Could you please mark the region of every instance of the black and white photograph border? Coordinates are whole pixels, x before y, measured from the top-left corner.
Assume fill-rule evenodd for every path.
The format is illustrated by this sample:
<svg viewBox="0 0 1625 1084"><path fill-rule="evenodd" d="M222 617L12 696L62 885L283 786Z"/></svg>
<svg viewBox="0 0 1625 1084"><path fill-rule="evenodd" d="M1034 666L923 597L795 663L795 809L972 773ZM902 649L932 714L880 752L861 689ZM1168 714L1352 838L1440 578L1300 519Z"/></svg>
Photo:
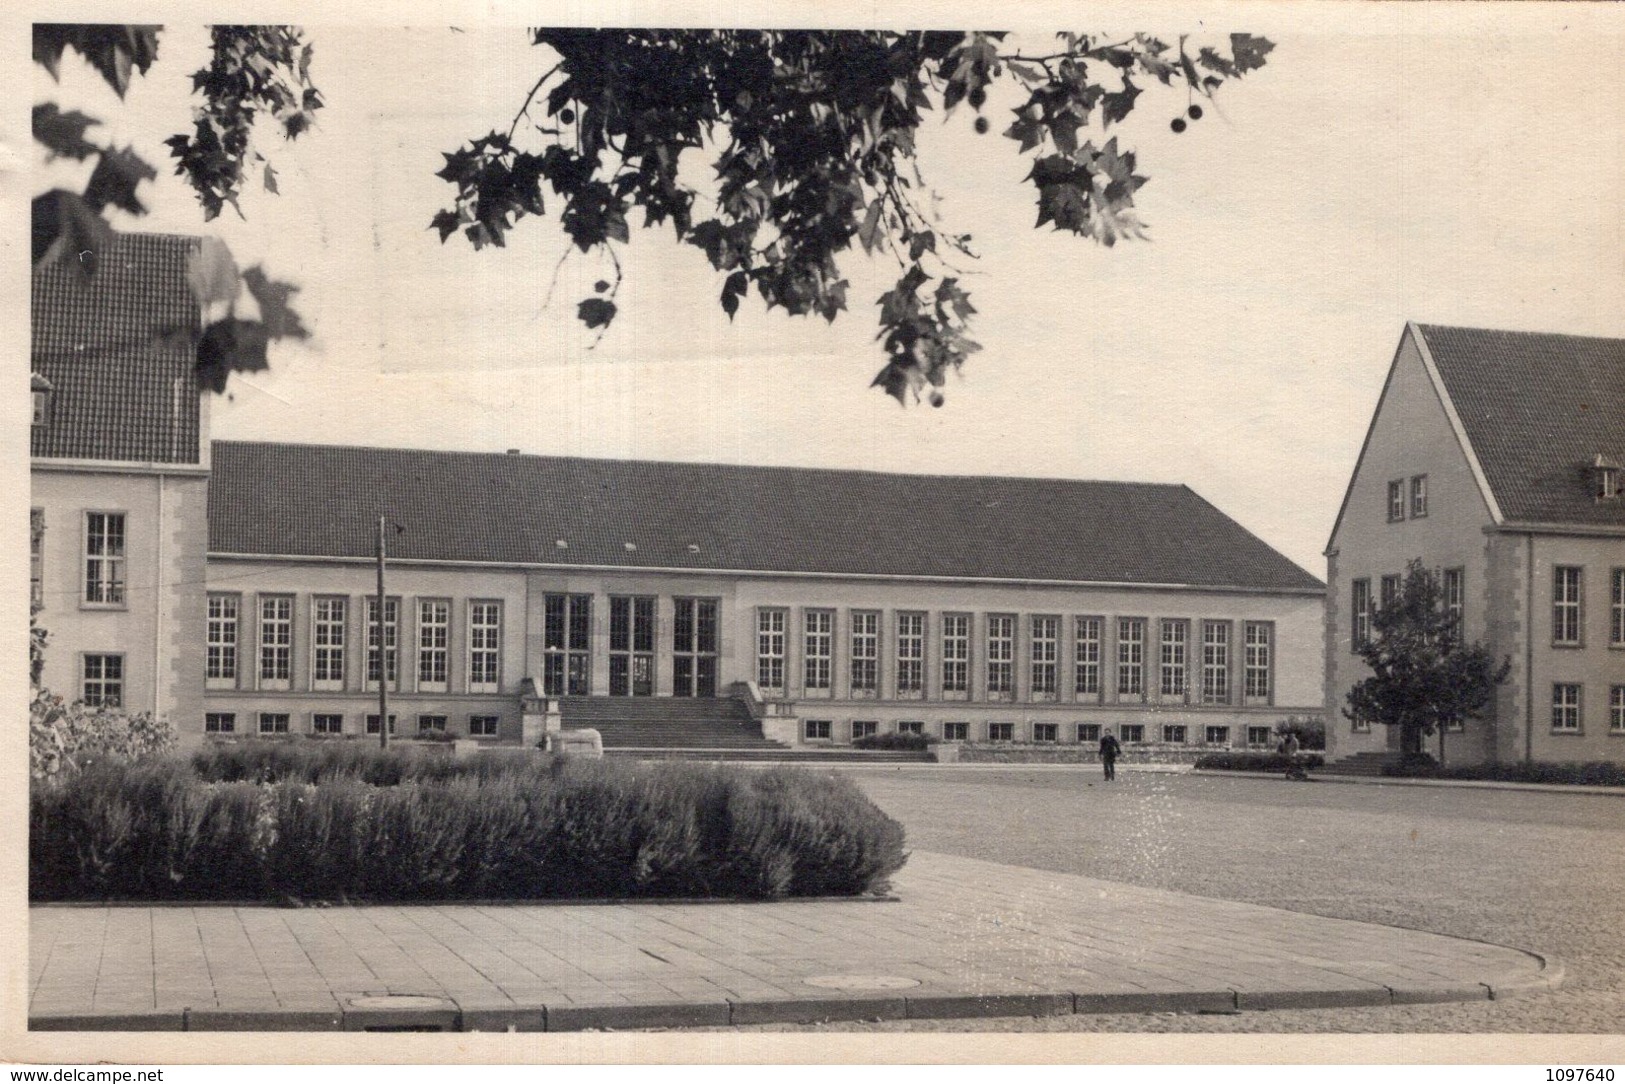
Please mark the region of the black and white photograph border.
<svg viewBox="0 0 1625 1084"><path fill-rule="evenodd" d="M1 789L16 839L3 868L3 1060L14 1064L659 1063L1621 1064L1625 1054L1625 12L1617 4L1032 4L1005 15L958 5L585 4L540 16L517 4L428 5L53 7L8 16L7 115L6 204L32 245L3 269L12 356L30 356L29 416L9 397L11 561L0 572L19 632L0 664L19 721Z"/></svg>

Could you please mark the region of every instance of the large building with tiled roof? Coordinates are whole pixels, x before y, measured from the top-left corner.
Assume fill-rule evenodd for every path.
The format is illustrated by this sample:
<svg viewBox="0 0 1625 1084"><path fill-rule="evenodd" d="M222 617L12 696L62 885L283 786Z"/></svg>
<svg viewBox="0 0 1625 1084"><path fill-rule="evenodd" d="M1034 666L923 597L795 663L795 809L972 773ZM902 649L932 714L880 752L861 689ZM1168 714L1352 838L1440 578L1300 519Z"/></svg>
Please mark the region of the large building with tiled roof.
<svg viewBox="0 0 1625 1084"><path fill-rule="evenodd" d="M737 698L750 703L769 735L794 744L845 743L866 733L914 730L950 740L1085 743L1112 729L1130 742L1182 748L1263 744L1281 717L1317 710L1322 584L1183 486L624 461L307 445L216 442L210 500L210 727L376 728L373 600L374 533L381 513L390 522L385 642L395 644L393 713L406 724L511 739L521 734L523 697L562 705L563 725L592 698Z"/></svg>
<svg viewBox="0 0 1625 1084"><path fill-rule="evenodd" d="M93 270L54 259L34 269L31 308L31 586L40 625L49 632L42 684L72 699L88 698L186 721L202 717L203 663L195 648L204 615L208 456L206 403L199 395L194 356L201 314L187 283L187 270L197 239L165 235L117 234Z"/></svg>
<svg viewBox="0 0 1625 1084"><path fill-rule="evenodd" d="M185 736L376 733L380 677L400 736L432 732L504 743L536 739L538 730L597 721L654 742L666 718L695 721L698 700L749 732L799 746L847 743L864 735L913 730L949 741L1091 744L1104 732L1181 757L1209 748L1267 744L1278 720L1318 710L1323 585L1184 486L646 462L268 443L210 442L193 361L199 318L186 280L194 239L122 235L91 278L63 264L39 268L34 279L34 581L51 639L44 684L62 693L171 716ZM378 605L373 552L380 517L390 523L384 605Z"/></svg>
<svg viewBox="0 0 1625 1084"><path fill-rule="evenodd" d="M1404 332L1329 543L1325 674L1329 745L1334 757L1396 749L1396 735L1358 729L1340 713L1348 689L1369 673L1354 650L1373 612L1414 558L1441 572L1449 604L1459 610L1465 635L1512 664L1489 715L1444 738L1447 761L1572 761L1625 759L1625 340L1412 324Z"/></svg>

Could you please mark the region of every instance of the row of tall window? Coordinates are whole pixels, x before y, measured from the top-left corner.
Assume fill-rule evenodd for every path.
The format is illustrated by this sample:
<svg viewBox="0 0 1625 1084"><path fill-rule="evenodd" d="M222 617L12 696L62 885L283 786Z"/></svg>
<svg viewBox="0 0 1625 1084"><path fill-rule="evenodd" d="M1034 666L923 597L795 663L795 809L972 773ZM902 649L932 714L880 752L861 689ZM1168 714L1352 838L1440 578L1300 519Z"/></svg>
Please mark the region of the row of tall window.
<svg viewBox="0 0 1625 1084"><path fill-rule="evenodd" d="M1584 732L1585 712L1585 687L1579 683L1554 683L1552 687L1551 728L1554 734L1580 734ZM1607 703L1608 730L1610 734L1625 736L1625 684L1609 685Z"/></svg>
<svg viewBox="0 0 1625 1084"><path fill-rule="evenodd" d="M935 736L946 742L966 741L1057 743L1067 740L1089 745L1098 742L1104 733L1114 732L1114 726L1095 723L1064 724L1052 722L1021 723L1000 721L981 723L950 721L929 725L920 721L900 721L895 724L895 733ZM1150 740L1171 744L1232 745L1232 733L1243 735L1248 746L1271 747L1275 740L1272 726L1260 725L1233 728L1228 725L1191 726L1186 724L1164 724L1155 728L1139 723L1120 723L1115 728L1116 735L1123 744L1142 744ZM802 722L803 739L814 742L837 740L835 722L827 719L807 719ZM881 727L878 721L851 720L848 731L851 742L875 736Z"/></svg>
<svg viewBox="0 0 1625 1084"><path fill-rule="evenodd" d="M1267 703L1273 694L1274 630L1272 622L1088 616L1071 617L1071 656L1063 659L1061 615L986 614L980 639L973 644L973 617L967 613L942 613L937 618L938 687L943 700L1013 701L1017 696L1018 667L1024 671L1028 699L1039 701L1100 699L1110 694L1120 700L1171 699L1218 705L1235 703L1237 691L1245 703ZM799 684L792 689L790 666L791 609L765 606L756 612L756 680L765 697L845 695L857 699L923 699L926 695L928 614L914 611L894 612L890 683L884 681L881 653L882 611L851 610L847 688L836 689L836 611L812 608L801 610ZM1018 622L1025 622L1025 653L1018 659Z"/></svg>
<svg viewBox="0 0 1625 1084"><path fill-rule="evenodd" d="M208 688L235 688L247 684L262 690L281 691L293 688L297 643L294 595L264 594L251 600L252 613L245 613L243 595L211 592L207 601L205 677ZM316 691L342 691L356 686L350 671L353 655L362 659L362 686L376 691L381 675L391 689L401 684L401 598L385 598L381 624L377 596L362 597L363 644L352 646L351 609L354 600L347 596L313 596L309 612L309 687ZM468 600L465 612L467 635L462 688L451 688L451 630L453 607L450 599L417 599L413 609L416 638L411 663L417 692L495 693L499 691L502 602L495 600ZM243 624L251 618L256 633L251 657L243 658Z"/></svg>
<svg viewBox="0 0 1625 1084"><path fill-rule="evenodd" d="M1373 620L1378 609L1388 607L1398 599L1403 589L1404 577L1396 573L1380 576L1378 596L1373 600L1370 578L1357 578L1351 581L1351 609L1352 621L1351 650L1357 652L1371 642L1374 627ZM1464 619L1465 575L1463 568L1448 568L1439 573L1443 608L1455 619L1455 627L1459 630Z"/></svg>
<svg viewBox="0 0 1625 1084"><path fill-rule="evenodd" d="M1553 585L1550 638L1553 646L1582 647L1585 641L1585 570L1584 566L1558 565L1553 568ZM1398 598L1404 579L1398 575L1383 575L1379 582L1380 593L1374 606L1369 577L1351 580L1352 650L1357 651L1371 640L1372 620L1378 606L1385 607ZM1610 647L1625 647L1625 568L1612 568L1609 573L1608 642ZM1460 622L1463 613L1464 571L1456 567L1441 572L1443 604Z"/></svg>
<svg viewBox="0 0 1625 1084"><path fill-rule="evenodd" d="M1585 604L1585 567L1559 565L1554 567L1552 625L1552 643L1557 646L1574 647L1584 646L1586 621ZM1625 568L1612 568L1610 572L1610 600L1608 622L1608 642L1610 647L1625 647Z"/></svg>
<svg viewBox="0 0 1625 1084"><path fill-rule="evenodd" d="M121 607L126 605L126 514L121 512L91 511L82 514L81 566L83 573L79 596L82 605ZM33 605L43 605L45 600L44 579L44 541L46 526L44 508L32 508L30 512L30 598Z"/></svg>
<svg viewBox="0 0 1625 1084"><path fill-rule="evenodd" d="M264 594L248 599L233 593L213 593L208 597L206 676L210 688L250 687L277 692L294 688L299 651L308 651L309 687L315 691L340 691L358 686L351 667L362 667L361 688L376 690L380 678L399 689L408 675L416 692L489 694L501 691L502 601L468 599L462 618L466 633L461 677L452 666L458 609L449 598L418 598L404 611L401 597L385 598L381 623L376 595L360 598L362 643L351 644L354 598L340 595L311 596L307 632L301 633L293 594ZM550 592L544 596L540 669L542 693L549 696L589 695L593 663L593 595ZM655 596L611 596L609 601L608 682L611 696L649 696L654 694L657 600ZM717 696L720 627L718 599L676 598L670 646L676 696ZM256 632L250 654L244 655L244 629ZM413 634L410 648L406 648L405 630Z"/></svg>

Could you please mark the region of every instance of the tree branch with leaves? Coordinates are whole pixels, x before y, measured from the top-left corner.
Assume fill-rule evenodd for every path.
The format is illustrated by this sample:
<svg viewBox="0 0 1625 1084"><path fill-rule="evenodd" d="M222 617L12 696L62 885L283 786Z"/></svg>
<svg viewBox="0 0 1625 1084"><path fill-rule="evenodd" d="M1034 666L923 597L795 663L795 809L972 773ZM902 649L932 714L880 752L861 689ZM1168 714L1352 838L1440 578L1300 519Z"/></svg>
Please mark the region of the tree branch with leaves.
<svg viewBox="0 0 1625 1084"><path fill-rule="evenodd" d="M917 205L927 186L916 159L916 134L928 111L971 107L977 134L990 131L983 110L993 83L1010 80L1024 97L1004 135L1034 157L1029 173L1042 225L1104 243L1145 236L1133 199L1147 178L1137 172L1135 155L1104 134L1131 115L1143 95L1138 80L1185 92L1175 131L1203 115L1198 101L1264 64L1273 43L1249 34L1230 34L1227 50L1167 43L1144 33L1114 41L1084 33L1062 33L1052 51L1024 54L998 32L537 29L530 40L547 53L546 66L505 132L495 130L448 154L439 175L456 189L454 201L430 223L444 241L459 233L477 249L502 245L519 220L547 212L547 188L559 203L558 222L581 253L609 253L618 273L578 304L578 317L601 336L616 316L621 263L614 252L630 240L629 214L641 208L646 228L669 225L678 241L700 249L721 281L719 304L730 320L753 289L766 308L833 321L848 305L839 259L853 248L889 254L900 267L896 283L879 297L879 339L886 361L873 382L904 404L928 388L937 406L946 377L981 347L968 334L974 307L953 259L974 257L971 235L950 232ZM694 151L707 156L712 174L704 188L692 180ZM1098 118L1104 143L1079 137Z"/></svg>
<svg viewBox="0 0 1625 1084"><path fill-rule="evenodd" d="M269 116L290 141L308 129L323 99L309 77L312 51L299 28L282 26L212 26L209 63L191 77L201 101L194 112L192 130L167 139L177 169L196 193L208 221L229 205L241 215L238 199L255 167L267 192L277 192L275 173L267 157L252 146L258 117ZM92 275L113 237L105 216L111 208L139 216L148 213L138 187L157 178L157 170L132 148L96 143L87 134L102 122L78 110L64 111L57 102L40 102L33 107L32 131L47 160L97 161L82 192L57 187L34 198L32 208L32 258L35 265L61 259L86 276ZM270 340L309 337L309 331L289 304L298 287L273 280L257 265L240 274L221 244L205 242L191 262L188 278L205 319L196 344L200 382L221 393L231 372L265 370ZM162 27L149 25L34 24L33 59L57 81L65 53L78 53L123 100L135 75L145 75L157 59ZM239 317L235 306L245 286L260 312L257 319Z"/></svg>

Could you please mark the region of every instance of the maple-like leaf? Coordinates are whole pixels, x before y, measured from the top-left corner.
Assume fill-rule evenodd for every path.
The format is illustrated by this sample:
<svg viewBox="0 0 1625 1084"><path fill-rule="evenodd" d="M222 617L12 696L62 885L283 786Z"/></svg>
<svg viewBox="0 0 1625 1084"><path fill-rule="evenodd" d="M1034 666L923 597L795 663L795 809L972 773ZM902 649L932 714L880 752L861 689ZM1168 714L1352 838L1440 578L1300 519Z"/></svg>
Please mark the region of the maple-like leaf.
<svg viewBox="0 0 1625 1084"><path fill-rule="evenodd" d="M64 113L54 102L34 105L32 113L32 131L34 138L47 148L48 160L61 157L81 161L102 149L85 139L84 134L88 127L99 125L100 121L76 110Z"/></svg>
<svg viewBox="0 0 1625 1084"><path fill-rule="evenodd" d="M271 339L308 339L311 333L291 306L291 297L301 289L290 283L270 279L261 266L256 265L243 272L242 281L260 309L260 322Z"/></svg>
<svg viewBox="0 0 1625 1084"><path fill-rule="evenodd" d="M32 200L32 259L35 264L51 258L67 259L78 272L87 277L94 273L100 258L112 242L112 231L104 219L77 194L63 189L55 189Z"/></svg>
<svg viewBox="0 0 1625 1084"><path fill-rule="evenodd" d="M196 353L196 366L200 383L217 394L224 393L230 373L262 371L268 368L267 352L268 336L265 326L257 322L228 317L205 328L199 340Z"/></svg>
<svg viewBox="0 0 1625 1084"><path fill-rule="evenodd" d="M1112 123L1124 120L1133 109L1134 103L1141 91L1125 74L1122 80L1123 85L1121 90L1104 94L1100 99L1104 126L1109 127Z"/></svg>
<svg viewBox="0 0 1625 1084"><path fill-rule="evenodd" d="M578 317L589 329L607 327L615 317L617 308L613 301L600 298L588 298L578 304Z"/></svg>
<svg viewBox="0 0 1625 1084"><path fill-rule="evenodd" d="M1260 36L1244 33L1232 33L1231 38L1232 52L1238 74L1243 74L1265 66L1265 57L1275 48L1274 42Z"/></svg>
<svg viewBox="0 0 1625 1084"><path fill-rule="evenodd" d="M156 170L130 148L121 150L110 148L103 150L84 192L85 201L99 212L110 204L135 215L144 215L147 210L136 195L136 188L143 181L156 179Z"/></svg>

